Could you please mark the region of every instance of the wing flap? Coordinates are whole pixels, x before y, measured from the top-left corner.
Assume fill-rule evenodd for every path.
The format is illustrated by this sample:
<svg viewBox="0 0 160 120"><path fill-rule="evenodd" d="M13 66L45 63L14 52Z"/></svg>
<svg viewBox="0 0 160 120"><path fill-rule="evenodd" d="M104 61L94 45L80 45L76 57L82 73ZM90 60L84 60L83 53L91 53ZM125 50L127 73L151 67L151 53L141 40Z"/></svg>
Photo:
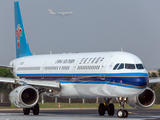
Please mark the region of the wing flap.
<svg viewBox="0 0 160 120"><path fill-rule="evenodd" d="M19 82L25 83L29 85L40 87L44 88L59 89L61 88L60 83L59 81L49 81L45 80L45 81L43 80L39 80L25 79L9 78L5 77L0 77L0 82L5 83L19 84Z"/></svg>
<svg viewBox="0 0 160 120"><path fill-rule="evenodd" d="M54 89L52 88L59 89L60 89L60 82L58 81L45 81L47 80L44 81L40 80L36 80L24 79L23 81L29 85L37 86L41 87L50 88Z"/></svg>

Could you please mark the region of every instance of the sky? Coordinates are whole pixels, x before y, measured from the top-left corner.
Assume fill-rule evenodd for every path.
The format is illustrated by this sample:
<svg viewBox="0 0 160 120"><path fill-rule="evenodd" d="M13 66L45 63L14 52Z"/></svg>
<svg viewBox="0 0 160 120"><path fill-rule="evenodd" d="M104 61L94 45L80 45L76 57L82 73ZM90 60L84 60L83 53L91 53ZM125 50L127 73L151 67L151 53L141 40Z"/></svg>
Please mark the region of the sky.
<svg viewBox="0 0 160 120"><path fill-rule="evenodd" d="M147 69L156 69L160 68L160 57L159 53L160 43L160 0L19 0L21 12L22 16L28 43L29 43L30 49L33 54L49 54L51 50L53 54L61 53L90 52L99 52L116 51L120 51L122 46L124 52L125 51L134 54L140 58L144 64ZM0 65L9 65L10 61L16 58L15 39L14 7L14 0L0 0ZM73 15L70 15L62 17L54 15L49 14L48 9L50 9L54 12L73 12Z"/></svg>

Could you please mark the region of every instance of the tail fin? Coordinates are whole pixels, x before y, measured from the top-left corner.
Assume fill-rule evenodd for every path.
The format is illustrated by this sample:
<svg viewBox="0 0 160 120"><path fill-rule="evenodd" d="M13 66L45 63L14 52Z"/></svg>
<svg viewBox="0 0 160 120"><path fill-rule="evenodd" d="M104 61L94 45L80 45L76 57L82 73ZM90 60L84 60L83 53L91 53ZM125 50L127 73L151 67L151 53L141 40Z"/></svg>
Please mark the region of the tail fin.
<svg viewBox="0 0 160 120"><path fill-rule="evenodd" d="M53 12L52 12L51 8L50 10L49 8L49 13L53 15L53 14L57 14Z"/></svg>
<svg viewBox="0 0 160 120"><path fill-rule="evenodd" d="M16 41L16 56L17 58L21 57L28 56L32 55L29 48L26 38L24 29L22 19L20 10L19 5L19 1L15 1L17 2L14 2L14 6L15 18L15 33L16 37L15 35Z"/></svg>

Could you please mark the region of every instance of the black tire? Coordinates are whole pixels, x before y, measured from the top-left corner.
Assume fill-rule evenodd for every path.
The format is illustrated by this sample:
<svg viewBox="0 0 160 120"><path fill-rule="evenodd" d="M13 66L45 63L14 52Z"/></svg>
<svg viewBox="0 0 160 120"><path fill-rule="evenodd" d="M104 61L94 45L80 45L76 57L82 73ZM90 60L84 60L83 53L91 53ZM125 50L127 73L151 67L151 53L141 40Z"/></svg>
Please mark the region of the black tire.
<svg viewBox="0 0 160 120"><path fill-rule="evenodd" d="M115 115L114 114L115 108L114 109L114 105L115 104L111 103L107 106L109 107L108 111L108 115L111 116Z"/></svg>
<svg viewBox="0 0 160 120"><path fill-rule="evenodd" d="M117 115L119 118L123 118L124 116L124 112L121 108L119 111L118 109Z"/></svg>
<svg viewBox="0 0 160 120"><path fill-rule="evenodd" d="M29 115L30 111L30 108L23 108L23 111L24 115Z"/></svg>
<svg viewBox="0 0 160 120"><path fill-rule="evenodd" d="M124 112L124 117L127 118L128 116L128 111L127 110L123 110Z"/></svg>
<svg viewBox="0 0 160 120"><path fill-rule="evenodd" d="M33 109L33 114L36 115L40 114L39 113L39 104L38 103L33 107L32 111Z"/></svg>
<svg viewBox="0 0 160 120"><path fill-rule="evenodd" d="M105 114L105 105L102 103L99 104L98 112L100 116L104 116Z"/></svg>

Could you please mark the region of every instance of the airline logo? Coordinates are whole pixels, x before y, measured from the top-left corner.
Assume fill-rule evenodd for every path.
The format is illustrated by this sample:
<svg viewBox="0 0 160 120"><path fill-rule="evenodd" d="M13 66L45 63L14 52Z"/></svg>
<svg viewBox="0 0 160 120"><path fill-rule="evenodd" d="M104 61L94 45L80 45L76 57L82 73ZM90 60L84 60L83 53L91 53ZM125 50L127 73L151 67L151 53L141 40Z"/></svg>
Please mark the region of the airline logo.
<svg viewBox="0 0 160 120"><path fill-rule="evenodd" d="M20 36L22 36L22 29L21 29L19 24L18 23L16 31L17 41L17 46L19 50L20 42Z"/></svg>

